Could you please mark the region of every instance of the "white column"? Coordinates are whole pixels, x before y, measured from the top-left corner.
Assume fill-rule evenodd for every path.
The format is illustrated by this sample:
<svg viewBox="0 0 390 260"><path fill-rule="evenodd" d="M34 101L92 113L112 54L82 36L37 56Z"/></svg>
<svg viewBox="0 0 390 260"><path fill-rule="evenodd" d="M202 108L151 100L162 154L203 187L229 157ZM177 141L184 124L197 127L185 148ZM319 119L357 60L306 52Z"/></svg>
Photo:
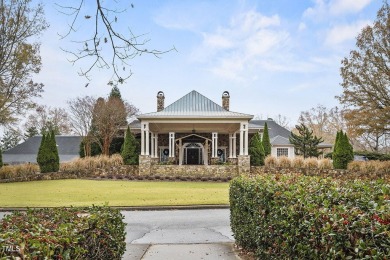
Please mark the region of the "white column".
<svg viewBox="0 0 390 260"><path fill-rule="evenodd" d="M175 150L174 152L175 146L175 133L173 132L169 132L169 157L174 157L175 155Z"/></svg>
<svg viewBox="0 0 390 260"><path fill-rule="evenodd" d="M151 149L150 153L152 158L156 157L155 156L154 151L155 151L154 147L155 143L154 138L155 140L154 134L155 133L151 132Z"/></svg>
<svg viewBox="0 0 390 260"><path fill-rule="evenodd" d="M155 144L154 146L155 150L154 155L155 153L155 158L159 158L158 149L158 133L155 133Z"/></svg>
<svg viewBox="0 0 390 260"><path fill-rule="evenodd" d="M245 143L244 150L244 155L248 155L248 131L249 133L248 128L248 124L244 124L245 131L244 134Z"/></svg>
<svg viewBox="0 0 390 260"><path fill-rule="evenodd" d="M233 146L232 148L233 144L233 134L229 134L229 158L232 158L233 156Z"/></svg>
<svg viewBox="0 0 390 260"><path fill-rule="evenodd" d="M248 123L241 123L240 126L240 155L248 155Z"/></svg>
<svg viewBox="0 0 390 260"><path fill-rule="evenodd" d="M182 165L183 157L182 141L182 140L181 138L179 141L179 165Z"/></svg>
<svg viewBox="0 0 390 260"><path fill-rule="evenodd" d="M148 141L149 129L149 123L147 122L141 124L141 155L149 155L149 150L148 148L146 149ZM147 136L147 140L145 140L146 138Z"/></svg>
<svg viewBox="0 0 390 260"><path fill-rule="evenodd" d="M149 131L149 125L147 122L145 133L146 140L145 147L145 155L149 155L149 146L150 148L149 136L150 132Z"/></svg>
<svg viewBox="0 0 390 260"><path fill-rule="evenodd" d="M241 123L240 126L240 148L239 155L244 155L244 136L243 123Z"/></svg>
<svg viewBox="0 0 390 260"><path fill-rule="evenodd" d="M218 134L217 132L213 132L212 135L212 157L218 157L217 153L218 147Z"/></svg>
<svg viewBox="0 0 390 260"><path fill-rule="evenodd" d="M233 135L233 143L232 141L233 145L233 158L236 158L236 151L237 147L236 146L236 138L237 140L236 135L236 131Z"/></svg>
<svg viewBox="0 0 390 260"><path fill-rule="evenodd" d="M203 157L204 155L204 165L208 165L208 149L209 145L208 144L208 140L206 139L205 143Z"/></svg>

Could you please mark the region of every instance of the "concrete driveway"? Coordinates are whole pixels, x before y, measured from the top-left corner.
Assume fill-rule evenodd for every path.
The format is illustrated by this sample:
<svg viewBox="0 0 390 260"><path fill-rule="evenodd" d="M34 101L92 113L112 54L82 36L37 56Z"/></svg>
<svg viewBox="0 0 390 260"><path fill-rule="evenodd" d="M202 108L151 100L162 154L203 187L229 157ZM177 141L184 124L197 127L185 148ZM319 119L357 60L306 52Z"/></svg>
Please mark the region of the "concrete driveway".
<svg viewBox="0 0 390 260"><path fill-rule="evenodd" d="M127 245L126 252L123 259L211 259L239 259L236 255L233 248L234 239L230 227L230 214L229 209L206 209L202 210L175 210L153 211L123 211L124 219L127 224L126 230L127 234L126 241Z"/></svg>
<svg viewBox="0 0 390 260"><path fill-rule="evenodd" d="M200 209L196 210L179 210L145 211L121 211L125 218L126 228L126 251L123 257L124 260L146 260L163 259L180 260L184 259L188 260L207 259L240 259L236 254L233 247L234 241L230 227L230 213L229 209ZM4 213L0 211L0 219L3 217Z"/></svg>

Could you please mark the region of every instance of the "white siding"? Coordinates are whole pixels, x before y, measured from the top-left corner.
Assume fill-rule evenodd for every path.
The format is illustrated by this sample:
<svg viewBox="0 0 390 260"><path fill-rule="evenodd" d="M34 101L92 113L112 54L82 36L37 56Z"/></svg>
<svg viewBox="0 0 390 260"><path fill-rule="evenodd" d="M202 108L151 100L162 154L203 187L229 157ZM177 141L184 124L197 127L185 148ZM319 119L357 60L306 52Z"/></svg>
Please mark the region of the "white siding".
<svg viewBox="0 0 390 260"><path fill-rule="evenodd" d="M292 158L291 159L295 157L295 154L294 147L287 147L280 146L276 147L272 147L271 150L271 155L275 157L277 157L277 148L287 148L288 150L288 158Z"/></svg>

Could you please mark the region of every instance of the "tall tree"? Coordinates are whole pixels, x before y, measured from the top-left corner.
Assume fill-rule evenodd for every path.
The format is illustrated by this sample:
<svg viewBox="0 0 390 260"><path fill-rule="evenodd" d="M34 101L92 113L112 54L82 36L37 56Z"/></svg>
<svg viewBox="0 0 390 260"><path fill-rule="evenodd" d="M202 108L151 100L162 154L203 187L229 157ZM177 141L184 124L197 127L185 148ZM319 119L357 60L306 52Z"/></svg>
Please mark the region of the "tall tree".
<svg viewBox="0 0 390 260"><path fill-rule="evenodd" d="M56 172L59 170L59 157L58 150L55 139L55 135L54 130L50 132L45 134L43 134L37 157L37 162L39 165L41 173Z"/></svg>
<svg viewBox="0 0 390 260"><path fill-rule="evenodd" d="M69 60L74 64L80 60L84 60L83 64L88 64L84 68L80 68L79 75L89 79L92 69L109 69L113 71L113 80L108 83L115 86L118 83L122 83L132 75L130 60L142 55L149 54L158 57L165 53L175 49L174 47L166 51L160 51L155 49L145 48L150 39L145 38L145 34L139 35L135 35L127 26L123 27L122 24L128 22L126 12L130 12L128 9L129 3L122 0L123 6L119 0L114 2L98 0L90 1L86 5L85 0L78 0L74 6L68 2L63 5L57 4L58 10L62 13L70 17L69 26L64 34L61 34L62 38L70 38L73 33L77 31L81 24L90 28L90 33L87 32L84 39L72 39L72 43L76 45L75 49L64 49L65 52L69 54ZM132 10L135 4L130 4Z"/></svg>
<svg viewBox="0 0 390 260"><path fill-rule="evenodd" d="M266 122L265 121L264 127L264 131L262 139L262 144L264 149L265 157L271 154L271 146L269 134L268 126Z"/></svg>
<svg viewBox="0 0 390 260"><path fill-rule="evenodd" d="M138 165L139 155L137 151L137 142L134 136L130 131L129 126L126 131L124 142L122 149L121 155L123 159L125 165Z"/></svg>
<svg viewBox="0 0 390 260"><path fill-rule="evenodd" d="M32 82L33 75L39 73L41 66L40 47L40 43L35 41L38 37L48 26L45 20L43 8L41 4L33 6L30 0L11 0L9 1L0 1L0 124L3 125L15 122L17 116L24 113L35 105L33 99L40 96L40 94L43 90L43 84Z"/></svg>
<svg viewBox="0 0 390 260"><path fill-rule="evenodd" d="M131 105L127 104L124 105L122 100L115 98L99 98L96 103L93 110L93 117L91 133L95 142L98 143L104 155L109 155L109 151L110 145L114 137L118 134L119 130L127 125L126 118L130 117L134 115L138 112L138 109Z"/></svg>
<svg viewBox="0 0 390 260"><path fill-rule="evenodd" d="M291 136L289 139L291 144L293 144L295 148L295 154L303 156L304 158L313 157L317 157L322 153L318 151L318 146L322 141L323 143L323 139L313 135L313 130L311 130L305 125L301 123L300 125L295 125L296 131L299 133L295 134L292 131Z"/></svg>
<svg viewBox="0 0 390 260"><path fill-rule="evenodd" d="M70 116L69 116L71 128L73 132L83 137L83 143L82 141L83 149L83 156L91 156L91 147L92 137L90 133L91 131L94 107L96 103L96 98L89 96L85 96L83 97L78 97L74 99L68 101L69 112Z"/></svg>
<svg viewBox="0 0 390 260"><path fill-rule="evenodd" d="M361 134L365 133L367 134L372 133L376 136L390 132L390 31L390 7L386 0L383 5L378 12L375 22L372 26L366 26L357 37L356 45L357 49L351 51L349 57L343 58L341 70L343 93L338 98L347 108L346 117L350 123L354 126L357 132ZM378 145L375 145L374 150L378 150Z"/></svg>
<svg viewBox="0 0 390 260"><path fill-rule="evenodd" d="M353 160L354 157L352 145L350 143L346 133L344 133L341 131L337 133L336 142L334 146L335 148L332 157L333 161L333 165L335 169L347 169L347 166L349 162Z"/></svg>
<svg viewBox="0 0 390 260"><path fill-rule="evenodd" d="M11 128L5 131L3 136L1 139L1 145L0 149L3 151L9 150L17 145L18 145L22 138L21 139L21 134L19 130L14 128Z"/></svg>
<svg viewBox="0 0 390 260"><path fill-rule="evenodd" d="M38 128L41 134L50 132L53 130L56 135L67 134L71 133L71 125L69 120L69 116L66 110L62 108L53 108L46 106L38 106L35 111L35 112L29 115L25 124L26 129L33 127Z"/></svg>
<svg viewBox="0 0 390 260"><path fill-rule="evenodd" d="M2 152L1 148L0 151L0 169L3 165Z"/></svg>
<svg viewBox="0 0 390 260"><path fill-rule="evenodd" d="M250 165L255 166L259 166L264 165L264 161L265 155L264 150L259 133L257 132L256 132L251 139L249 145L248 150L250 157Z"/></svg>
<svg viewBox="0 0 390 260"><path fill-rule="evenodd" d="M30 139L28 138L33 137L39 134L39 133L36 127L35 126L31 126L27 128L23 138L25 140Z"/></svg>

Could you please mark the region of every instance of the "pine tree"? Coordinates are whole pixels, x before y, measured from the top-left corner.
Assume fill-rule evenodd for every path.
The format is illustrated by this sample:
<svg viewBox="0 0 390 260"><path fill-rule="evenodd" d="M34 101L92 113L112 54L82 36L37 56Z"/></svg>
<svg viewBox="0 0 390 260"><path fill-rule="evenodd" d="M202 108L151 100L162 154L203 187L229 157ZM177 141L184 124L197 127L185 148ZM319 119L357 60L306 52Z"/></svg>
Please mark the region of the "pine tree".
<svg viewBox="0 0 390 260"><path fill-rule="evenodd" d="M264 131L263 135L262 142L264 149L265 157L271 154L271 145L269 135L268 127L266 122L265 121L264 127Z"/></svg>
<svg viewBox="0 0 390 260"><path fill-rule="evenodd" d="M129 126L126 131L124 142L122 148L121 156L122 156L125 165L137 165L138 163L138 159L139 157L137 151L137 142L134 136L130 131Z"/></svg>
<svg viewBox="0 0 390 260"><path fill-rule="evenodd" d="M324 141L323 140L322 138L318 138L317 136L313 136L313 131L311 130L306 126L302 123L299 125L295 126L298 132L298 134L291 133L291 137L289 139L291 144L293 144L295 148L295 154L300 155L301 155L305 158L312 157L318 157L321 153L318 149L318 144L319 144Z"/></svg>
<svg viewBox="0 0 390 260"><path fill-rule="evenodd" d="M55 134L53 130L51 133L42 136L41 145L40 145L37 157L37 161L39 165L41 173L54 172L58 172L59 168L59 159L58 150L55 139Z"/></svg>
<svg viewBox="0 0 390 260"><path fill-rule="evenodd" d="M46 147L46 143L47 135L43 134L37 156L37 162L40 168L41 173L49 172L47 170L46 163L47 151Z"/></svg>
<svg viewBox="0 0 390 260"><path fill-rule="evenodd" d="M347 169L348 163L353 160L353 150L352 146L349 141L346 132L345 134L341 131L339 132L338 133L338 137L336 137L335 150L334 148L333 159L333 165L335 169Z"/></svg>
<svg viewBox="0 0 390 260"><path fill-rule="evenodd" d="M59 164L60 160L59 158L58 149L55 138L55 134L54 130L52 130L50 136L50 157L49 162L50 160L50 166L51 172L58 172L59 170Z"/></svg>
<svg viewBox="0 0 390 260"><path fill-rule="evenodd" d="M259 166L264 165L265 152L263 147L259 133L258 132L251 138L249 146L250 164L253 166Z"/></svg>
<svg viewBox="0 0 390 260"><path fill-rule="evenodd" d="M1 148L0 151L0 169L3 165L2 152Z"/></svg>
<svg viewBox="0 0 390 260"><path fill-rule="evenodd" d="M116 86L114 86L111 91L109 97L110 98L117 98L121 100L122 101L123 101L121 95L119 88Z"/></svg>

